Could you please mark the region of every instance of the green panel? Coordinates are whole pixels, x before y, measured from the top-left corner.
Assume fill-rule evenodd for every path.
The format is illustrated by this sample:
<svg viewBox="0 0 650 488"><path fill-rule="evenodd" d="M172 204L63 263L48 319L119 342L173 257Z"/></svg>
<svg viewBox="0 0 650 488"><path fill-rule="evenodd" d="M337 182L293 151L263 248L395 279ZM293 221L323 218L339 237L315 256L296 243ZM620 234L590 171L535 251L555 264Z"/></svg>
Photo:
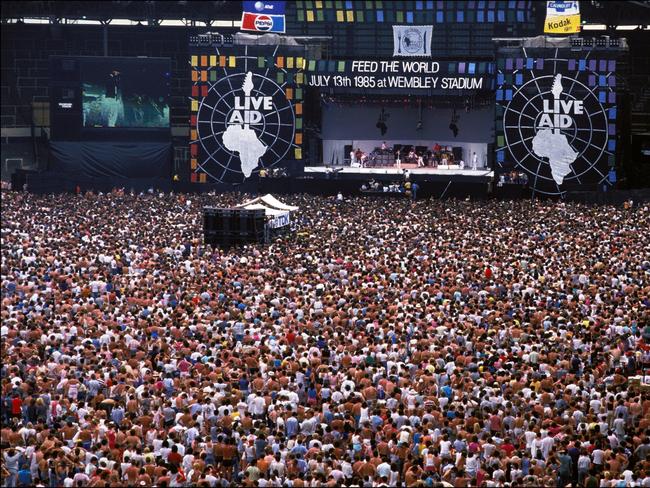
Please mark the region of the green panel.
<svg viewBox="0 0 650 488"><path fill-rule="evenodd" d="M312 0L306 0L305 3L305 7L308 9L312 9L314 8Z"/></svg>
<svg viewBox="0 0 650 488"><path fill-rule="evenodd" d="M506 16L507 22L511 23L515 22L516 18L515 15L515 11L511 10L508 10Z"/></svg>
<svg viewBox="0 0 650 488"><path fill-rule="evenodd" d="M404 12L400 11L396 12L396 22L401 23L405 22L404 21Z"/></svg>
<svg viewBox="0 0 650 488"><path fill-rule="evenodd" d="M285 79L284 73L283 72L279 72L278 71L276 80L278 84L280 84L284 83Z"/></svg>
<svg viewBox="0 0 650 488"><path fill-rule="evenodd" d="M314 60L309 60L308 66L308 70L311 71L315 71L316 69L316 61Z"/></svg>
<svg viewBox="0 0 650 488"><path fill-rule="evenodd" d="M450 74L456 73L456 63L449 63L448 66L448 70Z"/></svg>
<svg viewBox="0 0 650 488"><path fill-rule="evenodd" d="M330 9L334 8L333 7L333 5L332 0L326 0L324 4L325 8Z"/></svg>
<svg viewBox="0 0 650 488"><path fill-rule="evenodd" d="M500 57L497 61L497 68L501 70L505 69L505 60L501 58Z"/></svg>
<svg viewBox="0 0 650 488"><path fill-rule="evenodd" d="M383 1L379 0L377 1L376 2L376 7L378 10L383 9ZM392 5L392 2L388 2L391 3Z"/></svg>
<svg viewBox="0 0 650 488"><path fill-rule="evenodd" d="M505 139L503 135L499 135L497 138L497 146L500 148L504 146L505 144Z"/></svg>
<svg viewBox="0 0 650 488"><path fill-rule="evenodd" d="M365 4L365 8L368 10L374 9L373 8L373 2L370 0L366 0Z"/></svg>
<svg viewBox="0 0 650 488"><path fill-rule="evenodd" d="M264 68L265 66L265 58L263 57L258 57L258 68Z"/></svg>
<svg viewBox="0 0 650 488"><path fill-rule="evenodd" d="M363 11L357 11L356 14L356 21L359 22L364 22L364 15Z"/></svg>
<svg viewBox="0 0 650 488"><path fill-rule="evenodd" d="M339 61L338 64L338 71L340 72L344 72L345 70L345 61Z"/></svg>
<svg viewBox="0 0 650 488"><path fill-rule="evenodd" d="M297 117L295 121L295 128L298 129L302 129L303 123L302 124L302 119L301 117Z"/></svg>
<svg viewBox="0 0 650 488"><path fill-rule="evenodd" d="M213 70L211 71L209 71L209 80L213 82L217 80L217 72Z"/></svg>
<svg viewBox="0 0 650 488"><path fill-rule="evenodd" d="M301 88L297 88L295 92L295 98L299 100L302 100L303 96L303 89Z"/></svg>
<svg viewBox="0 0 650 488"><path fill-rule="evenodd" d="M335 7L338 11L339 10L343 9L343 2L340 0L336 0L335 3Z"/></svg>
<svg viewBox="0 0 650 488"><path fill-rule="evenodd" d="M320 22L324 21L324 14L322 10L317 10L316 15L316 20Z"/></svg>
<svg viewBox="0 0 650 488"><path fill-rule="evenodd" d="M297 0L296 3L296 8L298 9L302 9L304 7L304 3L303 0Z"/></svg>
<svg viewBox="0 0 650 488"><path fill-rule="evenodd" d="M303 12L303 10L298 10L297 13L297 21L302 22L306 21L305 20L304 10Z"/></svg>

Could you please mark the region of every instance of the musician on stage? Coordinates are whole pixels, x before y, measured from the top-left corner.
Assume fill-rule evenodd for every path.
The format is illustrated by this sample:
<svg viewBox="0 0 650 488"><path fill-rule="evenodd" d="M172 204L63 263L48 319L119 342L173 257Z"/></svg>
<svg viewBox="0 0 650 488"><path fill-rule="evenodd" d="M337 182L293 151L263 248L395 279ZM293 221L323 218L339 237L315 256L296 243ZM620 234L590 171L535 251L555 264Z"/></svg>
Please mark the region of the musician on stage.
<svg viewBox="0 0 650 488"><path fill-rule="evenodd" d="M401 169L401 165L402 161L401 157L401 149L398 149L396 153L396 157L395 162L396 160L396 165L397 169Z"/></svg>

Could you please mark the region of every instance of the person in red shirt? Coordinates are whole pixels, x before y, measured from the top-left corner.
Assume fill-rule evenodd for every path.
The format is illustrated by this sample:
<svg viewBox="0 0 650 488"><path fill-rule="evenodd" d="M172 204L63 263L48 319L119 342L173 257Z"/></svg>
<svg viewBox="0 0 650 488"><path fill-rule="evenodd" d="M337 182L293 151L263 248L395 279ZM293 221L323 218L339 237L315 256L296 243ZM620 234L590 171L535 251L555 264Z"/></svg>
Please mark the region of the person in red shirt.
<svg viewBox="0 0 650 488"><path fill-rule="evenodd" d="M490 266L487 266L485 270L485 278L489 280L492 276L492 271Z"/></svg>
<svg viewBox="0 0 650 488"><path fill-rule="evenodd" d="M168 456L168 463L179 467L182 461L182 457L178 452L178 447L174 444L171 449L171 451Z"/></svg>
<svg viewBox="0 0 650 488"><path fill-rule="evenodd" d="M18 396L17 395L12 399L11 408L11 413L13 417L21 417L22 409L22 399Z"/></svg>

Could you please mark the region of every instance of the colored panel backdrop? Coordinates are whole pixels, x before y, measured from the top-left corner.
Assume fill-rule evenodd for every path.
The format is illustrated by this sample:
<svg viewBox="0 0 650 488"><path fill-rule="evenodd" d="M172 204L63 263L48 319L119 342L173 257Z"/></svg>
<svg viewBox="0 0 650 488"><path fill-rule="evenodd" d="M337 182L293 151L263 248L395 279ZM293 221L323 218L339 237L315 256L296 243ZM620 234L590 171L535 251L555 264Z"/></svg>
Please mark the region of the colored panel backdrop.
<svg viewBox="0 0 650 488"><path fill-rule="evenodd" d="M609 168L615 166L617 101L616 94L616 53L596 50L577 52L559 49L500 49L497 57L496 102L496 172L501 175L514 171L527 173L530 187L540 194L559 195L569 190L591 189L597 184L606 181Z"/></svg>
<svg viewBox="0 0 650 488"><path fill-rule="evenodd" d="M236 184L240 183L263 168L269 168L284 162L302 159L302 109L304 77L304 48L277 46L235 46L220 48L190 47L190 64L192 84L190 100L191 112L190 154L191 180L195 182L213 181Z"/></svg>

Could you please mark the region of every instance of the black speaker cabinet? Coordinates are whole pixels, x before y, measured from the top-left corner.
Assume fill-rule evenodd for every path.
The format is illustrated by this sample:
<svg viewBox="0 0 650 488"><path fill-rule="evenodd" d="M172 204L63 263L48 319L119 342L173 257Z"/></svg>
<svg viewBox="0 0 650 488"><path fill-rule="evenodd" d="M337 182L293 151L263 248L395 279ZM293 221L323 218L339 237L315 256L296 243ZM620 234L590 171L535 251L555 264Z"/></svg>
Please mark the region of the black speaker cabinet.
<svg viewBox="0 0 650 488"><path fill-rule="evenodd" d="M463 148L461 147L453 147L452 154L453 152L454 160L457 162L463 159Z"/></svg>
<svg viewBox="0 0 650 488"><path fill-rule="evenodd" d="M264 243L267 239L267 233L264 210L225 209L205 207L203 213L204 235L205 243L215 246L230 247L228 246L246 243Z"/></svg>

